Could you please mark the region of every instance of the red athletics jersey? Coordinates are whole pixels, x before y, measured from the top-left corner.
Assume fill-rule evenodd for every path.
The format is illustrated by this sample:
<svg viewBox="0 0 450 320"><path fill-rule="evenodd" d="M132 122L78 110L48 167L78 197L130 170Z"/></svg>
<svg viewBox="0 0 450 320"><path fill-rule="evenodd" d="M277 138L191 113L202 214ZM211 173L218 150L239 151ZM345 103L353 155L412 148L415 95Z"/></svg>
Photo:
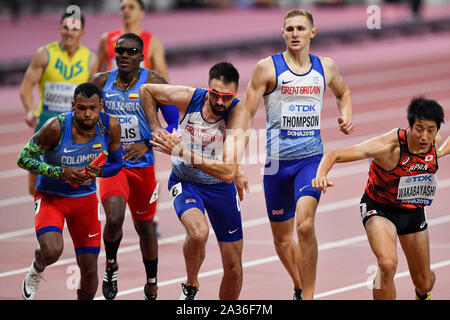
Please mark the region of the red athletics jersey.
<svg viewBox="0 0 450 320"><path fill-rule="evenodd" d="M420 208L426 205L430 205L436 192L437 186L437 178L435 174L438 168L437 158L437 154L434 140L432 143L430 149L427 153L415 154L409 152L407 144L406 129L398 129L397 133L400 146L400 158L396 167L392 171L387 171L379 167L373 160L371 163L368 182L365 189L366 193L374 200L380 203L397 206L406 209Z"/></svg>
<svg viewBox="0 0 450 320"><path fill-rule="evenodd" d="M117 68L115 57L115 51L116 43L119 37L123 34L121 29L110 31L107 36L107 71ZM150 44L153 35L149 32L144 30L139 35L144 43L143 54L144 52L144 61L141 62L141 67L147 69L151 69L151 66L149 62L148 56Z"/></svg>

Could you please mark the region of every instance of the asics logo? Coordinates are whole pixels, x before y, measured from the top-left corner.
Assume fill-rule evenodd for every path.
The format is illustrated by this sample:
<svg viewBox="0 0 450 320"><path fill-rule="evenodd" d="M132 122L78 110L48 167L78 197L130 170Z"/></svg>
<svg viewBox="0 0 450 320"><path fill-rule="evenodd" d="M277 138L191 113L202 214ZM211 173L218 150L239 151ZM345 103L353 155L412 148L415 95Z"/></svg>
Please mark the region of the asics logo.
<svg viewBox="0 0 450 320"><path fill-rule="evenodd" d="M105 93L107 94L105 94L106 98L107 98L119 95L118 93L112 94Z"/></svg>
<svg viewBox="0 0 450 320"><path fill-rule="evenodd" d="M64 148L63 152L66 153L70 153L76 151L76 149L70 149Z"/></svg>

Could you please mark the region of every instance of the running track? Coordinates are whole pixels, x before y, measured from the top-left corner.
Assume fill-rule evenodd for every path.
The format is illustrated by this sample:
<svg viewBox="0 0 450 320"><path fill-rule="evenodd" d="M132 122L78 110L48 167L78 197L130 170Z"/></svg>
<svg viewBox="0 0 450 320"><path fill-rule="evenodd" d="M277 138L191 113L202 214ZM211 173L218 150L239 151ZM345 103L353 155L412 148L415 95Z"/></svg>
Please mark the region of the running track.
<svg viewBox="0 0 450 320"><path fill-rule="evenodd" d="M395 127L407 127L405 108L412 95L425 94L430 98L438 99L449 114L450 96L450 40L447 34L391 39L344 46L340 45L314 51L318 55L333 57L353 94L355 134L348 136L341 135L336 128L337 109L330 92L326 92L322 132L326 150L343 147L386 132ZM348 300L371 299L371 291L366 287L376 261L369 247L359 216L359 202L367 177L368 161L362 161L347 165L336 165L331 174L337 186L322 197L316 220L316 233L319 245L319 255L316 290L316 299L341 299ZM18 98L18 88L1 88L0 147L1 160L0 181L0 299L21 299L20 284L32 260L36 242L34 231L33 206L32 198L26 194L27 174L15 165L17 153L32 133L23 122L24 114ZM244 234L244 281L240 298L254 300L291 299L293 291L291 281L276 255L266 214L260 174L263 158L257 155L264 151L254 147L262 141L257 139L244 166L252 189L242 203ZM159 299L178 299L185 273L182 246L184 231L172 209L167 190L167 181L170 170L170 160L164 155L157 155L157 175L161 183L158 213L162 234L159 244ZM431 262L437 276L432 299L450 299L450 237L448 233L450 218L448 194L450 190L450 157L440 160L438 193L432 207L427 211L431 248ZM145 276L136 233L128 215L124 225L124 235L118 257L120 267L118 299L141 299ZM76 298L77 271L72 244L66 228L64 234L65 248L59 262L47 269L37 299L72 299ZM221 273L220 255L214 235L211 231L205 260L201 270L199 299L217 299ZM171 69L170 82L204 87L210 63ZM408 274L406 261L399 245L398 250L399 258L396 282L398 299L413 299L413 286ZM240 70L241 82L239 98L244 99L246 85L255 63L269 52L251 58L234 56L226 57ZM103 248L99 260L99 286L97 297L101 299L101 282L104 265L104 253ZM256 116L255 129L265 128L264 112L262 107ZM441 135L446 138L450 132L449 123L441 127Z"/></svg>

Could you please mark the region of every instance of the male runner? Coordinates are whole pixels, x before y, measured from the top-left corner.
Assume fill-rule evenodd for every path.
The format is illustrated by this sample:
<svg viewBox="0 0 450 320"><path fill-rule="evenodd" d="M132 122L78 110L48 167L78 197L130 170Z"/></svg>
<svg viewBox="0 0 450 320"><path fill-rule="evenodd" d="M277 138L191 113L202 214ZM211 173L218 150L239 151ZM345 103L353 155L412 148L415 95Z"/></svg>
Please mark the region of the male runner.
<svg viewBox="0 0 450 320"><path fill-rule="evenodd" d="M182 86L150 84L143 85L140 91L142 104L153 131L152 135L154 139L151 143L156 146L155 150L174 156L171 175L168 185L175 210L187 233L183 248L187 275L186 283L182 283L182 294L180 299L196 300L199 289L198 273L205 256L205 246L210 232L205 215L206 210L219 245L224 272L219 292L219 299L238 299L242 284L242 256L243 234L240 207L244 188L248 191L248 182L244 174L239 169L239 161L242 155L244 143L243 135L239 136L239 132L243 134L247 121L246 112L236 97L239 80L238 71L229 62L222 62L214 65L209 72L208 90ZM169 133L160 126L156 114L156 105L175 104L179 110L179 120L178 131L173 133L168 137ZM176 136L180 135L182 143Z"/></svg>
<svg viewBox="0 0 450 320"><path fill-rule="evenodd" d="M21 87L20 94L21 100L26 112L26 122L30 127L34 127L36 132L41 128L48 119L57 115L62 112L67 112L71 110L71 103L75 87L79 84L89 81L97 67L95 55L88 49L79 43L80 39L85 33L85 20L82 14L79 19L72 17L72 13L64 13L60 20L60 24L58 28L61 36L60 40L50 43L43 47L39 48L32 58L31 62L26 71ZM40 100L38 110L34 110L33 99L33 88L39 84ZM37 175L29 171L29 193L34 196Z"/></svg>
<svg viewBox="0 0 450 320"><path fill-rule="evenodd" d="M156 180L154 166L154 155L149 142L151 135L150 127L140 104L139 89L144 83L167 83L164 79L155 72L138 67L144 58L143 51L143 40L134 33L126 33L119 38L115 49L118 68L113 71L95 74L92 82L102 89L105 106L105 112L118 118L121 124L122 132L121 140L123 147L123 169L113 179L101 179L99 184L101 200L105 209L106 219L103 236L106 254L106 266L102 288L105 298L109 300L114 299L118 291L117 281L118 273L117 253L122 237L122 227L125 215L126 204L128 203L132 216L135 228L139 236L142 256L146 272L146 281L144 289L144 299L156 300L157 290L157 280L158 244L153 221L155 215L159 184ZM163 114L171 129L177 126L177 113L173 119Z"/></svg>
<svg viewBox="0 0 450 320"><path fill-rule="evenodd" d="M101 224L99 218L99 208L96 192L96 177L109 177L115 175L121 168L120 124L117 120L99 111L103 106L100 89L90 83L83 83L74 90L73 112L66 112L50 119L33 136L18 156L17 162L20 167L38 174L35 198L35 228L39 245L35 251L35 258L27 273L22 285L22 294L24 299L29 300L35 299L45 268L58 260L63 251L63 240L62 231L66 220L74 246L81 277L77 294L79 300L94 299L98 284L97 260L101 244ZM88 164L103 150L109 152L108 163L101 167ZM78 188L71 185L78 184Z"/></svg>
<svg viewBox="0 0 450 320"><path fill-rule="evenodd" d="M406 129L394 129L387 133L347 148L330 152L324 156L318 168L317 175L312 181L313 187L326 193L327 187L331 187L335 184L327 179L327 175L334 164L372 158L369 173L369 178L360 205L361 218L371 247L378 261L380 280L379 286L375 285L373 291L373 299L396 299L394 279L398 260L396 251L397 243L397 234L407 260L411 277L415 287L416 299L429 300L436 277L430 266L430 253L425 206L431 205L437 189L437 181L436 172L438 168L437 158L447 155L450 151L449 138L442 146L442 138L438 132L444 120L443 108L435 101L421 97L412 99L406 114L410 126Z"/></svg>
<svg viewBox="0 0 450 320"><path fill-rule="evenodd" d="M106 70L111 70L117 68L115 57L115 52L116 42L122 34L129 33L134 33L140 36L144 43L144 47L143 51L144 59L141 64L142 68L154 70L162 76L168 81L168 74L164 48L163 44L156 36L142 28L141 22L145 15L144 3L140 0L121 0L120 10L123 23L122 28L109 32L105 33L100 41L97 53L98 61L98 67L97 72L103 71L106 62Z"/></svg>
<svg viewBox="0 0 450 320"><path fill-rule="evenodd" d="M338 119L340 130L345 134L349 134L353 131L352 118L352 103L350 91L344 82L333 60L329 58L321 58L309 53L310 43L317 33L311 14L304 10L295 9L288 12L285 17L282 32L287 47L285 51L258 61L248 86L245 104L251 120L248 127L251 128L254 116L263 97L266 110L267 156L264 178L264 188L267 210L273 235L276 252L294 282L294 300L313 299L315 285L318 250L314 227L314 219L320 196L320 191L313 189L310 182L315 175L316 170L323 153L323 147L320 133L321 123L321 111L323 107L323 94L326 87L330 88L336 97L337 106L341 115ZM297 217L296 228L298 239L298 246L293 239L294 217Z"/></svg>

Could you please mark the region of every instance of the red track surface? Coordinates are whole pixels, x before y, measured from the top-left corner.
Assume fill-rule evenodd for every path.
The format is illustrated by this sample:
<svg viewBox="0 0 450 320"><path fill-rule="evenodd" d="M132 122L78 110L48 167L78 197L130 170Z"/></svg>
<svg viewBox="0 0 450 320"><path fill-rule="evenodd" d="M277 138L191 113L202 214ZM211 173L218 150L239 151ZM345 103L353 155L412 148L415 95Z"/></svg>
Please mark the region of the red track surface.
<svg viewBox="0 0 450 320"><path fill-rule="evenodd" d="M326 92L322 134L326 150L343 147L386 132L395 127L407 127L406 107L411 97L420 94L439 100L449 115L450 93L450 40L447 34L401 38L344 46L331 47L315 51L317 55L333 57L353 94L355 134L347 137L338 132L336 120L338 113L330 92ZM336 165L332 172L336 186L323 196L316 217L316 233L319 245L316 299L371 299L371 290L366 286L377 262L369 247L359 216L359 202L367 177L368 161L362 161L348 165ZM15 165L17 153L32 133L23 122L24 114L19 101L17 88L1 89L0 148L2 169L0 173L1 186L0 209L0 299L21 299L20 285L31 262L36 244L32 198L27 195L27 174ZM293 286L287 273L276 256L265 209L261 173L263 158L258 157L255 164L244 164L252 189L242 204L244 231L244 248L243 252L244 278L240 299L292 299ZM158 213L162 234L159 247L159 299L178 299L180 292L180 285L185 275L182 247L185 232L172 209L167 190L167 180L171 164L166 156L157 154L156 168L161 185ZM450 218L448 194L450 190L450 158L442 158L438 175L440 183L437 196L428 212L432 264L437 276L432 299L450 299L450 237L448 233ZM142 299L145 275L136 234L129 214L124 223L124 235L118 257L120 266L118 299ZM47 269L37 299L72 299L76 298L77 271L71 239L64 230L65 248L59 262ZM221 262L216 240L211 230L204 263L201 269L199 299L217 299L221 275ZM205 85L209 63L171 70L171 82L199 86ZM413 285L408 274L406 261L399 245L398 250L399 258L396 283L398 299L413 299ZM226 57L238 67L241 74L240 98L244 99L247 82L255 64L262 57ZM256 115L255 129L265 128L264 112L262 107ZM99 260L99 278L101 282L104 266L103 248ZM450 124L443 124L441 134L445 139L449 134ZM265 151L260 148L250 153L254 155ZM102 298L100 283L97 297Z"/></svg>

